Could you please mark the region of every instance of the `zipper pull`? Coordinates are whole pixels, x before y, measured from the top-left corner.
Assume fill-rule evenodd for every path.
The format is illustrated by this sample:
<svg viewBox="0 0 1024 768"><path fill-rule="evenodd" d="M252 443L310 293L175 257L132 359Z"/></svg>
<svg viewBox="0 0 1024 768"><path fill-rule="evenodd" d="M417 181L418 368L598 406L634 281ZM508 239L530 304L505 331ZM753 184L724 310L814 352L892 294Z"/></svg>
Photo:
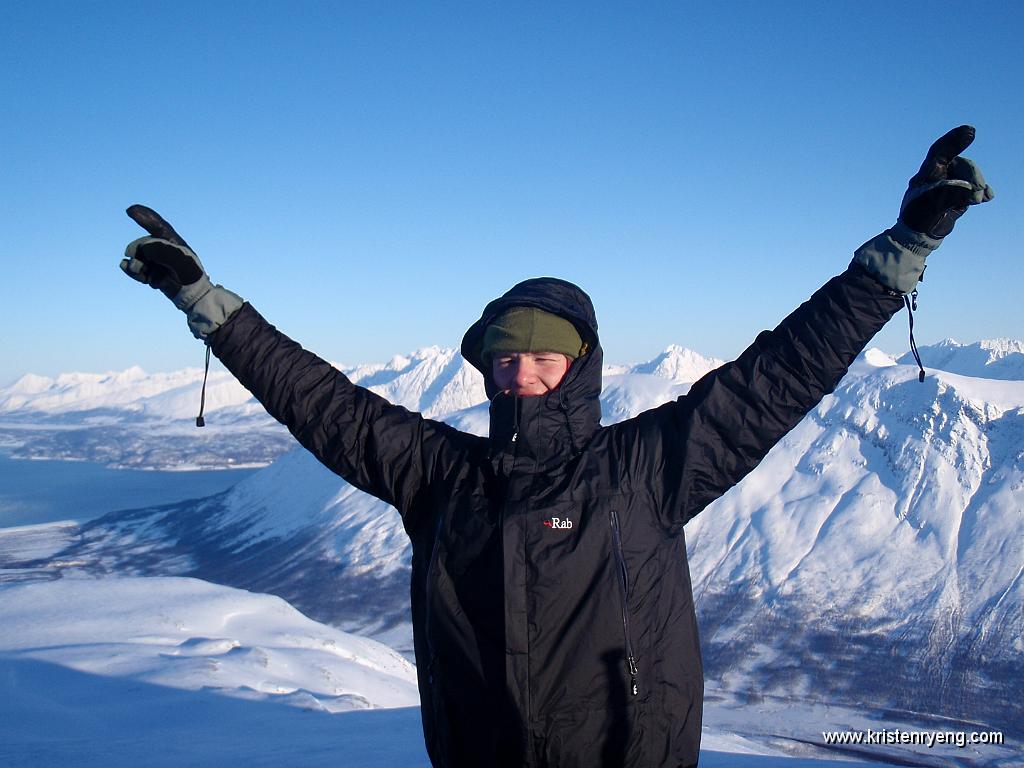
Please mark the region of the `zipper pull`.
<svg viewBox="0 0 1024 768"><path fill-rule="evenodd" d="M634 697L638 695L638 681L637 683L638 670L634 656L629 656L627 660L628 667L631 677L631 693Z"/></svg>

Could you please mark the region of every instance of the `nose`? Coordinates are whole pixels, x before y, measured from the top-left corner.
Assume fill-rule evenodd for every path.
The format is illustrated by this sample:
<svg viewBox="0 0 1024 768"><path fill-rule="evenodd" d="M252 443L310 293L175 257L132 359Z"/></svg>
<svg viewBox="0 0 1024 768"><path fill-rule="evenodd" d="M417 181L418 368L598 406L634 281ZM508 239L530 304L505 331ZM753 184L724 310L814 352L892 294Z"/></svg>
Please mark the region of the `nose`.
<svg viewBox="0 0 1024 768"><path fill-rule="evenodd" d="M521 358L516 362L515 383L520 386L528 385L533 383L537 380L536 365L530 360Z"/></svg>

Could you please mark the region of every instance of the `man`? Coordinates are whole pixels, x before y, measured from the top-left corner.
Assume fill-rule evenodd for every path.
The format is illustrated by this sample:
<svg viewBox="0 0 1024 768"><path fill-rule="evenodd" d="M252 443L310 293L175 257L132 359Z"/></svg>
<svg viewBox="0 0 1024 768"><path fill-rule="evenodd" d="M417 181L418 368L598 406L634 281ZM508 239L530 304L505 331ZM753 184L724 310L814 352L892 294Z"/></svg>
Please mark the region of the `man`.
<svg viewBox="0 0 1024 768"><path fill-rule="evenodd" d="M209 281L198 260L171 227L150 210L135 205L128 212L153 235L130 243L122 267L131 277L161 289L187 314L190 328L293 435L332 471L398 508L413 546L411 602L424 731L430 757L435 766L696 766L699 749L703 679L683 525L753 469L772 446L835 386L871 337L901 308L923 272L925 259L969 206L993 197L976 166L957 155L973 141L974 129L963 125L936 141L909 187L896 225L858 248L852 264L771 331L763 332L739 358L697 381L686 396L609 427L599 426L602 354L593 306L581 288L554 278L527 279L490 303L463 338L462 353L484 376L490 401L490 437L477 438L387 403L280 333L239 297Z"/></svg>

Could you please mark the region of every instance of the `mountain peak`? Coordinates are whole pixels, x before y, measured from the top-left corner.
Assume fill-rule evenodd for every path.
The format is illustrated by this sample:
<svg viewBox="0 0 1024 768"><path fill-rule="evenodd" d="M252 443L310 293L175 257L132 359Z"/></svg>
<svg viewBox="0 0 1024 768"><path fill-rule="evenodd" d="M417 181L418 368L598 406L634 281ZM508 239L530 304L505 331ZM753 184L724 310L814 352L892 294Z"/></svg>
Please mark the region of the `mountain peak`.
<svg viewBox="0 0 1024 768"><path fill-rule="evenodd" d="M53 385L54 381L50 378L30 373L26 373L9 386L7 389L9 393L30 394L35 394L44 391Z"/></svg>
<svg viewBox="0 0 1024 768"><path fill-rule="evenodd" d="M919 352L925 367L966 376L1003 380L1024 380L1024 341L1006 338L989 339L967 344L948 338L935 344L919 347ZM909 352L897 359L900 364L913 364L913 358Z"/></svg>
<svg viewBox="0 0 1024 768"><path fill-rule="evenodd" d="M706 357L688 348L675 344L671 344L664 351L652 360L638 364L629 369L629 373L639 373L652 375L678 382L691 383L696 381L710 371L722 365L724 361L714 358Z"/></svg>

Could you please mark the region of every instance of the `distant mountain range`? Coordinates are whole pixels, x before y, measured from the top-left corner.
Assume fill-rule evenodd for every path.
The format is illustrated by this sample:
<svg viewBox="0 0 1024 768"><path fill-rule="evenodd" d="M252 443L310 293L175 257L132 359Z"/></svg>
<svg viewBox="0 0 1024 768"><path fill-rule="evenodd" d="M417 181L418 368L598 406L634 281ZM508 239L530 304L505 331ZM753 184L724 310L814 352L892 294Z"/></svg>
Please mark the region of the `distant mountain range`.
<svg viewBox="0 0 1024 768"><path fill-rule="evenodd" d="M206 390L205 428L195 428L203 377L201 368L152 375L135 366L119 373L69 373L53 378L27 374L0 391L0 445L17 458L93 460L115 467L147 469L214 469L241 466L264 466L295 446L291 437L227 371L211 372ZM453 349L433 346L393 357L388 363L337 367L351 379L392 401L433 418L445 418L486 402L482 376ZM655 359L633 366L607 366L606 375L609 390L605 398L606 419L614 422L630 411L632 398L647 402L679 395L686 385L723 362L672 345ZM478 432L486 430L487 416L462 414L463 427ZM630 386L623 387L624 376L632 377Z"/></svg>
<svg viewBox="0 0 1024 768"><path fill-rule="evenodd" d="M710 686L740 696L832 703L913 717L975 720L1024 736L1020 691L1024 684L1024 343L1004 340L962 345L951 341L920 349L929 376L919 384L916 367L874 349L864 353L838 388L774 449L754 472L687 526L688 549ZM118 512L83 525L0 533L0 567L7 580L82 574L185 575L282 596L306 614L409 652L408 596L409 548L395 510L351 488L298 449L220 495L165 507ZM29 455L39 448L17 425L33 422L83 434L68 445L89 446L90 418L110 419L122 431L163 419L182 428L193 414L186 391L199 395L190 372L152 377L127 372L109 377L111 398L101 394L102 383L79 374L51 381L26 377L0 393L0 411L6 431ZM486 431L487 415L480 378L451 350L430 348L382 365L347 369L354 379L399 402L478 434ZM602 404L607 424L687 393L691 382L720 363L674 346L657 358L639 366L607 367ZM272 430L256 406L221 380L211 419ZM141 384L142 402L127 397L131 375ZM167 432L148 438L151 443L179 437Z"/></svg>

